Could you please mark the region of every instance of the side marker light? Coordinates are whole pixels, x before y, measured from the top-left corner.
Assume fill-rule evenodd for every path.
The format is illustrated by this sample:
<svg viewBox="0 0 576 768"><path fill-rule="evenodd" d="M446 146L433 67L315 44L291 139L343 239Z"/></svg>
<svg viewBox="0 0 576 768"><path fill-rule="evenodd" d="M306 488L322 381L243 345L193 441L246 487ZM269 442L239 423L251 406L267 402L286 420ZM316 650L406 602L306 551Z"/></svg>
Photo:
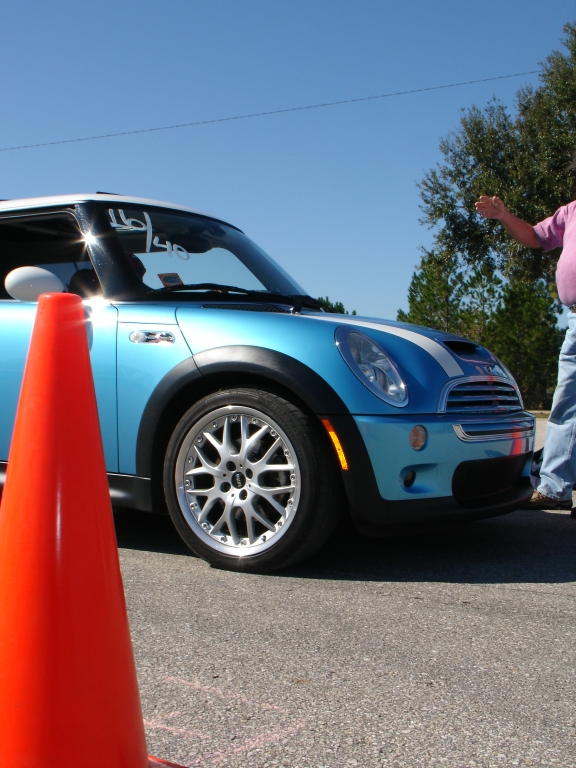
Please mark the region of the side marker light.
<svg viewBox="0 0 576 768"><path fill-rule="evenodd" d="M342 471L347 471L350 467L340 440L329 419L321 419L322 423L328 434L331 440L337 454Z"/></svg>

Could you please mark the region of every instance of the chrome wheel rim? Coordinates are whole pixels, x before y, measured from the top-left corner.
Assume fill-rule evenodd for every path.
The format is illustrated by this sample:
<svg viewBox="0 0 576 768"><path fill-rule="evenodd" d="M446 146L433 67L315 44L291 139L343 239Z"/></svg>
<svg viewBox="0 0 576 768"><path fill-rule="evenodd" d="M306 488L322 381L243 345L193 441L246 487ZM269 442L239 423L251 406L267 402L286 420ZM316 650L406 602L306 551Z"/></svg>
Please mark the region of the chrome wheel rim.
<svg viewBox="0 0 576 768"><path fill-rule="evenodd" d="M292 524L300 500L301 472L293 445L278 423L262 412L245 406L225 406L211 412L201 419L189 430L178 452L175 469L176 490L181 511L187 523L198 538L214 550L236 556L256 555L275 545Z"/></svg>

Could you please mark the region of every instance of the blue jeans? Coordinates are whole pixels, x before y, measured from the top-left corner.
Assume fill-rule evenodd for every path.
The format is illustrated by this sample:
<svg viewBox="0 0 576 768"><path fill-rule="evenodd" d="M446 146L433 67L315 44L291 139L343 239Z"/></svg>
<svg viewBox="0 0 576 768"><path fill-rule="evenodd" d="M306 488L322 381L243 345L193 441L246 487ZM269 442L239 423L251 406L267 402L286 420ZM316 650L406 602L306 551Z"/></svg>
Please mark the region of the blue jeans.
<svg viewBox="0 0 576 768"><path fill-rule="evenodd" d="M558 379L547 427L538 490L547 496L563 500L571 499L573 486L576 482L576 313L571 312L568 317L568 327L560 352L558 370Z"/></svg>

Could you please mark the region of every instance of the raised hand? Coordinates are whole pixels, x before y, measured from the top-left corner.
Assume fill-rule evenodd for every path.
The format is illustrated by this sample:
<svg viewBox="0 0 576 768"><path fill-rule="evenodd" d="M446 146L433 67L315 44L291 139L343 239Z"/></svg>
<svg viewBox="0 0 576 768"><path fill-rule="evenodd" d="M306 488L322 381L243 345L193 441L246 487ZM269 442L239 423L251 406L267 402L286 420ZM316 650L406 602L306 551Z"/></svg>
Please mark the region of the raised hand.
<svg viewBox="0 0 576 768"><path fill-rule="evenodd" d="M482 195L475 204L476 210L485 218L496 219L500 220L509 212L502 200L496 196L492 196Z"/></svg>

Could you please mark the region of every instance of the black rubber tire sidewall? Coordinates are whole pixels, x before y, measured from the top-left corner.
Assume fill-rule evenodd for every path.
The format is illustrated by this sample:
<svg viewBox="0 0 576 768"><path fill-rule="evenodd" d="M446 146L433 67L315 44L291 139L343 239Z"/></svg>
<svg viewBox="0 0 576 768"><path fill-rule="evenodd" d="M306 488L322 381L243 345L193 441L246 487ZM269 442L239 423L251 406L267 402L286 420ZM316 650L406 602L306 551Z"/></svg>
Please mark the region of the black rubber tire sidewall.
<svg viewBox="0 0 576 768"><path fill-rule="evenodd" d="M179 420L168 442L163 469L163 485L166 504L171 518L179 534L192 551L216 567L237 571L268 572L287 567L309 556L320 547L329 536L337 522L339 497L337 471L331 456L326 449L326 441L317 420L284 398L265 390L245 388L221 390L206 396L189 408ZM276 422L289 438L300 466L301 484L298 506L290 526L273 546L259 554L242 556L229 555L210 547L195 534L183 515L178 499L174 480L177 457L183 442L195 424L217 409L236 405L256 409Z"/></svg>

